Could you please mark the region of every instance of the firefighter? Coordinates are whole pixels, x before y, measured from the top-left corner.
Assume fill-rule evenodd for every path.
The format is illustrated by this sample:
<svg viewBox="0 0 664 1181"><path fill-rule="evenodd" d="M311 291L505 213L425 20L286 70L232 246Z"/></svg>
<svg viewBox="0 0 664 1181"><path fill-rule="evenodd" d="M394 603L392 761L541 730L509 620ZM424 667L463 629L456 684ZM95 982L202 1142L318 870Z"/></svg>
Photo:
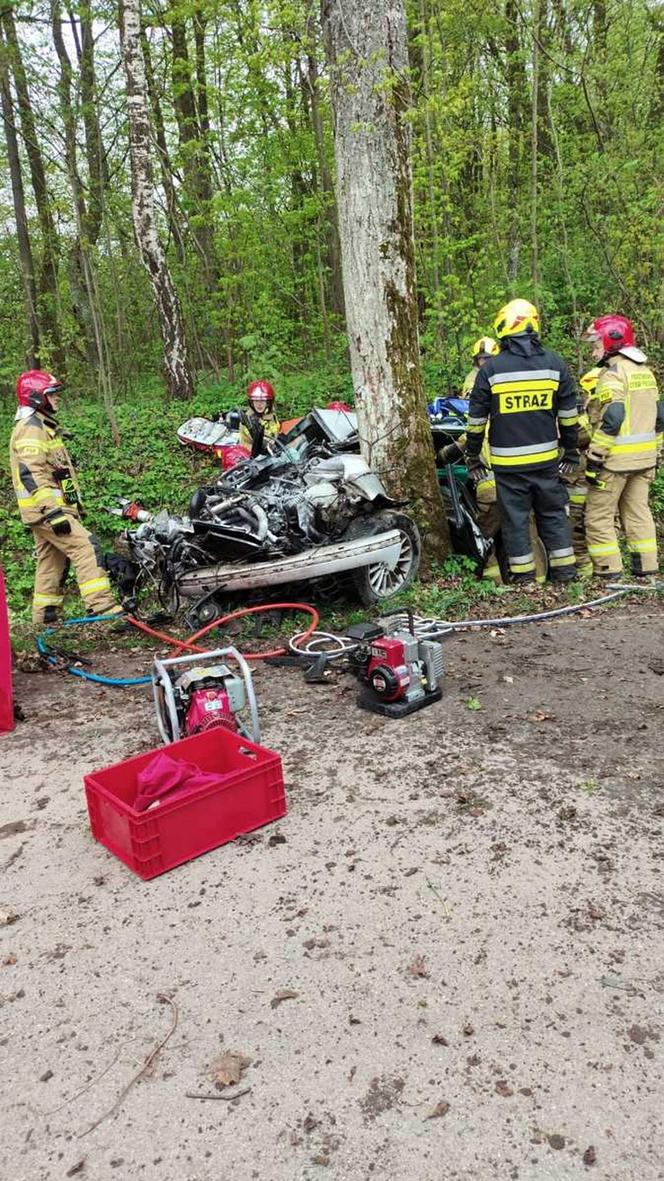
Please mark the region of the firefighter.
<svg viewBox="0 0 664 1181"><path fill-rule="evenodd" d="M586 479L589 484L586 505L586 537L596 576L612 579L622 574L622 563L615 525L616 512L625 531L633 575L639 577L658 572L658 562L655 526L649 504L649 493L661 451L664 428L664 402L660 401L656 380L644 354L636 345L632 323L623 315L606 315L593 320L584 337L593 343L593 359L598 362L601 372L588 406L588 414L592 433L586 460Z"/></svg>
<svg viewBox="0 0 664 1181"><path fill-rule="evenodd" d="M463 383L461 394L462 398L468 398L473 387L477 376L477 372L486 362L491 356L496 355L500 351L497 343L492 337L482 337L475 342L472 348L472 356L473 366L466 376Z"/></svg>
<svg viewBox="0 0 664 1181"><path fill-rule="evenodd" d="M585 476L585 456L590 440L590 425L586 410L587 404L594 390L601 371L598 367L594 367L580 378L581 396L578 406L578 445L580 452L580 464L567 472L565 463L561 462L561 478L567 489L569 498L569 508L573 547L579 576L585 579L593 575L593 566L587 546L585 519L585 508L588 485Z"/></svg>
<svg viewBox="0 0 664 1181"><path fill-rule="evenodd" d="M52 375L38 369L21 373L16 384L17 409L16 422L10 441L10 459L13 483L22 521L31 529L35 543L37 561L32 616L34 625L55 622L63 601L64 587L70 564L74 566L80 593L89 612L93 614L123 614L123 609L115 603L108 578L91 536L81 523L81 499L75 473L56 419L63 385Z"/></svg>
<svg viewBox="0 0 664 1181"><path fill-rule="evenodd" d="M499 310L494 326L500 345L499 355L491 357L479 371L470 397L468 427L467 460L472 479L479 480L486 469L480 456L488 423L490 461L495 475L498 503L512 580L521 584L533 580L535 563L529 528L530 512L534 512L538 533L546 549L551 581L569 581L577 576L569 522L567 496L558 464L569 473L579 466L577 402L571 376L565 361L539 342L539 311L525 299L514 299ZM559 460L559 439L563 454Z"/></svg>
<svg viewBox="0 0 664 1181"><path fill-rule="evenodd" d="M239 435L239 444L251 450L258 433L258 428L262 426L265 438L276 438L280 431L280 424L274 410L275 396L274 389L269 381L262 379L250 383L247 389L247 399L250 406L249 410L241 413L241 423Z"/></svg>

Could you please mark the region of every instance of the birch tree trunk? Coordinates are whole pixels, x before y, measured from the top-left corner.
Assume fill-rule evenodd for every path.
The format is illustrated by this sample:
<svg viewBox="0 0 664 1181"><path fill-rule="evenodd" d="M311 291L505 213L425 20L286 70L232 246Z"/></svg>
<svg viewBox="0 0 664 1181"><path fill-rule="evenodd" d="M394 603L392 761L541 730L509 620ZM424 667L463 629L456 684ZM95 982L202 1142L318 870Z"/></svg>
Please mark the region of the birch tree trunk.
<svg viewBox="0 0 664 1181"><path fill-rule="evenodd" d="M330 63L335 125L338 206L346 314L353 378L363 456L382 475L392 495L409 498L429 557L441 557L449 547L449 533L436 477L435 460L422 383L419 352L412 202L410 107L406 20L403 0L322 0L322 19Z"/></svg>
<svg viewBox="0 0 664 1181"><path fill-rule="evenodd" d="M140 0L120 0L120 32L123 67L126 78L132 191L132 211L136 238L142 261L151 281L163 342L165 372L169 394L175 398L190 398L195 390L189 361L181 305L171 277L159 236L155 214L150 127L144 62L141 48Z"/></svg>

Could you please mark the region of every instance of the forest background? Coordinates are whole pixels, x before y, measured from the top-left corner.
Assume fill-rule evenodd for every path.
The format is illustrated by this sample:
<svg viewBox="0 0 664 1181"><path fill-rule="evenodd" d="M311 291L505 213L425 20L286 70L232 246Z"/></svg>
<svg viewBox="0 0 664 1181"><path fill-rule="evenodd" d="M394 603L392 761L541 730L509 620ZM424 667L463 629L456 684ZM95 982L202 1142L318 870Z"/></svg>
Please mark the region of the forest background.
<svg viewBox="0 0 664 1181"><path fill-rule="evenodd" d="M300 0L143 1L140 6L159 237L182 312L192 381L184 399L167 386L159 321L132 224L126 84L121 62L118 8L113 2L0 2L0 168L0 442L5 456L15 405L12 391L18 371L35 364L65 376L69 388L62 418L74 436L73 453L81 469L90 527L109 532L103 508L119 495L139 496L150 507L185 504L201 469L177 443L174 429L187 417L241 404L247 380L265 376L275 384L283 418L335 398L351 398L334 181L333 118L319 9ZM498 0L410 0L408 12L414 199L420 338L426 395L458 392L474 338L489 331L496 309L512 294L533 299L542 310L545 339L581 374L591 363L578 340L593 316L618 309L629 316L660 377L664 353L664 8L651 0ZM6 457L0 466L3 556L14 608L22 611L32 585L31 539L17 519ZM654 506L664 512L661 481Z"/></svg>

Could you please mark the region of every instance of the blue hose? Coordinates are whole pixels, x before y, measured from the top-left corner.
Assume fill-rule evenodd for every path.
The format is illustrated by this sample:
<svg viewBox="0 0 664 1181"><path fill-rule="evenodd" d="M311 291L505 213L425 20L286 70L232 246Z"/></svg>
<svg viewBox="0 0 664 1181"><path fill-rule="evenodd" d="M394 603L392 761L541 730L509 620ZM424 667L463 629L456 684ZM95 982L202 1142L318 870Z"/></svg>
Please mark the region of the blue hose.
<svg viewBox="0 0 664 1181"><path fill-rule="evenodd" d="M46 637L52 635L61 628L100 622L113 621L117 622L118 617L115 613L95 616L78 617L63 621L56 627L47 628L37 637L36 644L38 651L53 665L57 664L57 657L50 652ZM132 678L114 678L92 673L70 665L67 669L67 673L93 683L114 687L134 686L148 684L152 681L151 676L147 676Z"/></svg>

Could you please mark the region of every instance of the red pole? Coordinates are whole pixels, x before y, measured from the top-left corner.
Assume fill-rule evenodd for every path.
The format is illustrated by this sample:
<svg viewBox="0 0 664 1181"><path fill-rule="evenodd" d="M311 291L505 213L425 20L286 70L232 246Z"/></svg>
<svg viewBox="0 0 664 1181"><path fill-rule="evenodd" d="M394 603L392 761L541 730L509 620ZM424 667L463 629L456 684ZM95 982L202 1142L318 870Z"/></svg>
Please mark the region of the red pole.
<svg viewBox="0 0 664 1181"><path fill-rule="evenodd" d="M2 567L0 567L0 732L8 732L14 729L13 693L12 688L12 657L6 596L5 582Z"/></svg>

